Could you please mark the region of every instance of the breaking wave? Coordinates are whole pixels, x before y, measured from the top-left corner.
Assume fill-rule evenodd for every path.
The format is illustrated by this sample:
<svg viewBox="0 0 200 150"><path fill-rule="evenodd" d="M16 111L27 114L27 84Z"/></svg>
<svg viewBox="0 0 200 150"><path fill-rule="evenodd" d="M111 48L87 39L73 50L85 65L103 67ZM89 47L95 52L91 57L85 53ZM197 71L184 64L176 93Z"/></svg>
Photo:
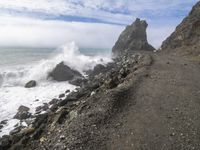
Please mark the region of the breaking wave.
<svg viewBox="0 0 200 150"><path fill-rule="evenodd" d="M100 55L96 56L87 56L80 53L79 49L76 45L75 42L71 42L58 48L55 53L50 55L54 55L56 56L52 56L48 59L39 61L38 63L19 66L15 66L14 68L5 68L0 71L0 85L3 86L24 86L25 83L31 80L35 80L39 83L42 82L46 82L47 80L48 73L59 63L63 61L64 61L64 63L72 68L77 70L83 74L85 70L91 69L97 64L102 63L100 64L105 64L111 61L110 56L110 55L104 56Z"/></svg>

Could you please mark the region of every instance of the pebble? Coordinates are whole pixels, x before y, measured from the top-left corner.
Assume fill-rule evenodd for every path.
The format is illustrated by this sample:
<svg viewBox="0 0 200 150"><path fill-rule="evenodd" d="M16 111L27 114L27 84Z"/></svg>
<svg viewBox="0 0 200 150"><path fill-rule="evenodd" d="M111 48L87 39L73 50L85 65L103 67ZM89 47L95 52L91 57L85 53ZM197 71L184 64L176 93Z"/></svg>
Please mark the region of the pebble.
<svg viewBox="0 0 200 150"><path fill-rule="evenodd" d="M60 137L61 140L64 140L65 138L64 134L63 136L62 134Z"/></svg>

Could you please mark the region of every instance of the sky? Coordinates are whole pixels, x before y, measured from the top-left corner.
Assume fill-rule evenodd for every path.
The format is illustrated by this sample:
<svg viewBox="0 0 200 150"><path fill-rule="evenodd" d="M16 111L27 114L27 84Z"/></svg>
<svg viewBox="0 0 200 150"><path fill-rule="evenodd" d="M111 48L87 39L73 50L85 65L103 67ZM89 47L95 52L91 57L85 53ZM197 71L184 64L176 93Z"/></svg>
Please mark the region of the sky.
<svg viewBox="0 0 200 150"><path fill-rule="evenodd" d="M154 47L159 48L163 40L173 32L175 28L189 12L193 5L199 0L123 0L0 0L0 47L57 47L72 41L76 42L79 47L88 48L110 48L113 46L119 35L124 29L126 25L131 24L137 17L146 20L149 24L147 32L148 36L148 40Z"/></svg>

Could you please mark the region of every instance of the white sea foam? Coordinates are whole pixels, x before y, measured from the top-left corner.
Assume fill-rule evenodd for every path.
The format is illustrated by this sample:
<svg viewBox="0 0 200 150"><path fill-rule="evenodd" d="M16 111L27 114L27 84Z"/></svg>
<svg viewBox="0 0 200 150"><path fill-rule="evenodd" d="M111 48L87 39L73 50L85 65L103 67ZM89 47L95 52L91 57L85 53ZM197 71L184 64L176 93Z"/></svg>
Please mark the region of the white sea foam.
<svg viewBox="0 0 200 150"><path fill-rule="evenodd" d="M12 118L16 113L19 106L22 105L29 107L31 112L34 113L35 108L43 104L44 103L48 102L53 98L58 97L58 95L62 93L68 89L73 90L77 87L71 85L67 82L57 82L47 79L48 74L56 65L62 61L67 65L74 69L78 70L82 73L86 70L91 69L97 64L102 63L100 64L105 64L111 60L109 56L86 56L80 53L76 44L73 42L60 47L55 51L58 52L50 55L52 56L48 59L42 60L36 63L31 63L18 66L2 67L0 71L0 121L7 119L9 120L8 125L0 132L0 136L7 134L13 129L13 125L19 121ZM37 87L28 89L24 88L25 83L31 80L36 80L38 84ZM39 99L39 102L34 100Z"/></svg>

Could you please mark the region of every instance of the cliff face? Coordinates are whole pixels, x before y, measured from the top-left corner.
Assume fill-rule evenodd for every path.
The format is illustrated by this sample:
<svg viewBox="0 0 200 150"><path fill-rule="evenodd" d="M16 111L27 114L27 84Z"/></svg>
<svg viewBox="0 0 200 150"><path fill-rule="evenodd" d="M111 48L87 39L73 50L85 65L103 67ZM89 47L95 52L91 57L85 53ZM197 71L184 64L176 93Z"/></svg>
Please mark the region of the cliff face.
<svg viewBox="0 0 200 150"><path fill-rule="evenodd" d="M200 2L198 2L193 8L189 14L182 22L171 35L171 36L166 39L163 43L161 47L163 48L161 49L171 49L178 48L184 46L188 46L199 45L200 43Z"/></svg>
<svg viewBox="0 0 200 150"><path fill-rule="evenodd" d="M148 44L146 30L148 25L145 20L141 20L137 18L135 22L132 24L126 27L126 29L122 32L114 46L112 50L113 53L116 54L122 53L126 50L130 51L147 50L154 50L154 48L150 45Z"/></svg>

